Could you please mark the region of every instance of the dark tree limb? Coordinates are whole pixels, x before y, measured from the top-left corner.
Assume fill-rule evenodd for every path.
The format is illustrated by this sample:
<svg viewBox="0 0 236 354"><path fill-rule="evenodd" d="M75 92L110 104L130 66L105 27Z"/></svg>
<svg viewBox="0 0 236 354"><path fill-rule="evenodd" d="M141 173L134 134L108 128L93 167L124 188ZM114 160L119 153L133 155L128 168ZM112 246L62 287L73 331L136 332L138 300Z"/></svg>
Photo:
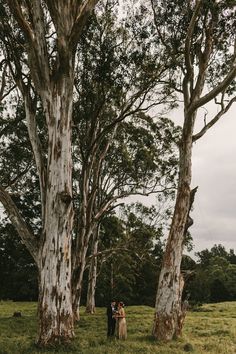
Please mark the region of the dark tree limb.
<svg viewBox="0 0 236 354"><path fill-rule="evenodd" d="M24 220L19 211L16 205L10 195L5 189L0 186L0 201L3 205L12 223L16 229L21 238L22 242L24 243L34 259L36 263L37 265L38 263L38 257L39 245L37 237L35 236L29 226Z"/></svg>

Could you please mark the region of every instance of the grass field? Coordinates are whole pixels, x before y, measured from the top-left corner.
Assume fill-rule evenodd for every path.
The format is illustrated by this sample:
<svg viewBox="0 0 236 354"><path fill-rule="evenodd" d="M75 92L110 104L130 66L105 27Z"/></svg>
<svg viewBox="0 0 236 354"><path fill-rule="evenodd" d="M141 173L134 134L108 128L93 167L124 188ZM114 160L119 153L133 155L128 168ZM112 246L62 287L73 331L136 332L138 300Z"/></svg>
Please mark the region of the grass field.
<svg viewBox="0 0 236 354"><path fill-rule="evenodd" d="M105 308L98 308L96 315L88 315L84 314L84 309L81 310L81 320L79 324L76 328L76 338L69 348L55 348L47 351L37 349L34 344L37 332L36 303L28 303L0 302L0 354L18 354L63 353L72 354L76 353L91 354L124 354L135 353L152 354L156 353L161 354L175 354L190 351L194 353L227 354L236 354L236 302L205 305L196 312L188 312L186 320L183 335L180 339L167 343L161 343L154 341L150 335L154 311L152 308L144 306L132 306L126 308L128 332L128 339L125 341L111 340L107 340L106 335L106 323ZM12 317L13 311L22 311L22 317L18 318Z"/></svg>

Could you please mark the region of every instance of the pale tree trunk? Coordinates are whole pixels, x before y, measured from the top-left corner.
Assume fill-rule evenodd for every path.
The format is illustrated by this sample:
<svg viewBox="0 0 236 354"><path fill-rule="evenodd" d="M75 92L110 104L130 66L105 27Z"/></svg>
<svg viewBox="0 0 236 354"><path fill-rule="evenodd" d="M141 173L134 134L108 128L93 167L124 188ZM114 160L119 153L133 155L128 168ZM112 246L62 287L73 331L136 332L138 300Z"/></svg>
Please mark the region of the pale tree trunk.
<svg viewBox="0 0 236 354"><path fill-rule="evenodd" d="M42 233L40 239L35 237L30 231L25 224L10 197L3 189L1 195L8 209L12 221L37 262L39 270L39 315L40 319L38 344L42 346L68 341L74 336L71 291L71 240L73 217L72 192L71 126L74 78L74 62L77 45L85 24L94 7L98 0L74 1L28 1L10 0L5 2L9 7L8 15L12 14L15 20L10 19L8 24L5 15L2 24L5 34L6 51L9 52L15 67L11 71L16 83L21 89L25 103L28 130L38 172L41 192L42 214ZM37 134L37 127L34 115L37 105L32 109L29 95L35 90L41 99L46 118L48 138L47 167L42 156L40 140ZM19 32L24 40L27 55L23 54L24 58L24 66L12 44L17 45L19 38ZM8 26L10 22L14 27ZM24 90L28 85L28 91ZM25 236L23 230L27 231Z"/></svg>
<svg viewBox="0 0 236 354"><path fill-rule="evenodd" d="M80 319L80 305L82 290L82 286L84 273L86 265L86 257L88 248L88 244L90 236L92 233L92 229L88 231L88 234L85 229L78 236L79 239L83 241L79 250L79 253L75 255L75 262L73 267L72 278L72 301L73 315L74 321L79 321Z"/></svg>
<svg viewBox="0 0 236 354"><path fill-rule="evenodd" d="M20 87L24 100L25 112L27 124L28 133L30 140L38 173L39 179L40 188L41 204L41 220L44 221L44 210L46 202L46 164L45 159L43 155L42 149L41 142L37 133L36 114L36 104L30 96L29 88L28 91L25 86L21 83Z"/></svg>
<svg viewBox="0 0 236 354"><path fill-rule="evenodd" d="M182 315L181 306L181 301L183 286L183 280L180 272L180 268L182 257L184 234L189 210L190 196L191 170L192 144L192 136L195 116L186 118L183 130L182 139L180 147L180 154L179 181L176 201L173 218L167 243L160 275L155 308L155 315L153 329L153 335L160 340L170 340L180 335L182 328L183 322L179 321Z"/></svg>
<svg viewBox="0 0 236 354"><path fill-rule="evenodd" d="M97 257L96 255L98 251L98 242L99 226L98 226L95 232L93 242L93 246L92 257L89 270L88 285L87 293L86 310L87 313L94 314L95 312L95 294L97 278Z"/></svg>
<svg viewBox="0 0 236 354"><path fill-rule="evenodd" d="M98 129L94 129L91 139L91 145L88 149L88 155L83 161L83 166L81 175L80 186L81 201L80 202L80 209L78 214L79 226L73 251L72 282L72 301L74 320L79 322L80 316L80 304L82 289L83 278L86 265L86 258L91 235L98 232L98 225L101 218L108 209L112 203L112 199L107 202L99 204L98 193L101 187L101 181L100 176L103 162L106 156L111 143L112 142L117 130L118 124L115 124L113 128L112 132L103 148L101 146L102 141L99 140L96 144L94 144L98 135ZM96 278L93 276L95 283L96 285Z"/></svg>
<svg viewBox="0 0 236 354"><path fill-rule="evenodd" d="M183 281L180 274L185 228L187 221L191 195L190 189L191 177L192 143L205 134L209 128L215 124L219 119L232 105L235 99L230 99L226 106L224 99L224 91L236 75L235 56L228 73L220 83L208 93L201 97L203 91L205 80L206 70L212 54L212 21L209 25L209 28L205 29L207 40L201 45L204 45L204 60L199 62L199 70L198 75L194 78L193 59L190 52L193 32L202 4L200 0L196 6L186 35L185 52L185 57L186 73L183 80L184 106L185 116L181 142L180 146L179 173L179 181L175 208L160 275L156 300L155 313L153 332L154 337L160 340L170 340L180 335L182 330L185 315L181 306L181 299L183 287ZM202 128L198 134L193 135L193 128L198 108L209 102L221 93L222 98L221 105L221 110Z"/></svg>
<svg viewBox="0 0 236 354"><path fill-rule="evenodd" d="M39 306L40 326L38 344L44 346L52 343L69 341L74 336L71 295L71 237L73 218L72 195L72 184L71 135L72 97L73 81L69 77L61 80L60 89L54 92L47 112L49 148L48 149L48 168L45 211L45 218L41 250L39 297ZM54 121L54 125L49 123Z"/></svg>
<svg viewBox="0 0 236 354"><path fill-rule="evenodd" d="M78 259L78 266L77 264L76 269L73 273L72 282L72 301L73 317L75 322L79 321L80 319L80 305L82 290L82 285L84 272L86 263L85 262L85 257L83 254L81 259L80 257L80 262ZM85 253L85 250L82 252Z"/></svg>
<svg viewBox="0 0 236 354"><path fill-rule="evenodd" d="M95 312L95 295L97 276L97 257L93 257L91 261L89 272L88 287L87 291L86 310L87 313L94 314ZM98 245L98 241L95 242L94 251L96 250Z"/></svg>
<svg viewBox="0 0 236 354"><path fill-rule="evenodd" d="M93 169L93 163L87 161L84 164L81 176L81 183L80 187L81 197L81 203L78 215L79 227L77 232L76 239L73 251L72 276L72 301L73 317L75 322L80 320L80 303L81 299L83 278L86 265L86 257L90 238L93 233L95 227L93 211L95 206L96 188L91 195L90 193L89 184L91 176Z"/></svg>

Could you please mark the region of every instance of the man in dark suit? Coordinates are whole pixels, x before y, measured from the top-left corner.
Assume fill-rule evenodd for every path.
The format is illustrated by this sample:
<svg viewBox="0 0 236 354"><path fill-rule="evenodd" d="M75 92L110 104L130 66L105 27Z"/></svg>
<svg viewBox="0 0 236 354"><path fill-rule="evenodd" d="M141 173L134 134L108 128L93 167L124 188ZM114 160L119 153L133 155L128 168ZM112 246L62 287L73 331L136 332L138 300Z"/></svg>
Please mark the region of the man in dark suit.
<svg viewBox="0 0 236 354"><path fill-rule="evenodd" d="M116 301L114 300L113 299L109 305L108 304L107 311L107 337L111 337L114 336L115 332L116 320L114 317L114 316L116 312Z"/></svg>

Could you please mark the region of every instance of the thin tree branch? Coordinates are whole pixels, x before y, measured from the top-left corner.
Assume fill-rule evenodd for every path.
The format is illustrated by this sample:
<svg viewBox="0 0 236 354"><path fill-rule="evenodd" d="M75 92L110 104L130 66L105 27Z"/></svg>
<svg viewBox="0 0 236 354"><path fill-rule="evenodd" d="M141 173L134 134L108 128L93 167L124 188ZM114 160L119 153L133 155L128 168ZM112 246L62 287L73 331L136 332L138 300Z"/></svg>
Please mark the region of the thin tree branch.
<svg viewBox="0 0 236 354"><path fill-rule="evenodd" d="M22 177L31 169L32 165L33 164L28 164L28 166L21 172L15 177L7 183L8 184L3 187L6 188L6 189L13 186L18 180Z"/></svg>
<svg viewBox="0 0 236 354"><path fill-rule="evenodd" d="M38 240L35 236L30 228L26 223L20 213L16 205L12 199L10 195L5 189L0 186L0 200L4 207L12 223L16 229L23 242L26 246L29 251L37 264L38 264L38 260L39 244Z"/></svg>
<svg viewBox="0 0 236 354"><path fill-rule="evenodd" d="M183 87L185 106L189 105L190 100L189 83L192 88L193 82L193 64L191 60L191 52L192 38L194 30L197 20L201 7L202 3L202 0L198 0L195 6L195 8L187 31L185 43L185 48L184 52L185 58L186 73L184 77L183 83Z"/></svg>
<svg viewBox="0 0 236 354"><path fill-rule="evenodd" d="M214 88L207 94L197 100L190 106L188 114L195 111L200 107L204 105L213 99L220 93L222 93L235 78L236 76L236 56L235 56L232 64L231 69L224 79Z"/></svg>
<svg viewBox="0 0 236 354"><path fill-rule="evenodd" d="M192 141L194 142L201 138L207 131L209 129L221 118L221 116L225 114L230 108L235 101L236 103L236 97L235 97L230 100L230 102L225 106L227 107L222 106L222 108L213 119L204 126L201 131L200 131L194 135L193 136Z"/></svg>
<svg viewBox="0 0 236 354"><path fill-rule="evenodd" d="M99 0L90 0L78 1L74 0L74 1L77 5L76 6L76 13L75 11L76 17L71 30L70 40L70 44L72 48L75 48L82 33L85 24L92 11Z"/></svg>
<svg viewBox="0 0 236 354"><path fill-rule="evenodd" d="M41 219L43 225L44 219L44 214L46 202L46 163L43 155L42 146L37 130L37 126L35 117L36 113L36 107L37 101L33 102L32 98L30 97L30 93L28 88L26 93L26 89L23 96L24 98L26 117L27 123L27 127L30 140L33 152L38 173L39 177L40 186L41 204Z"/></svg>

